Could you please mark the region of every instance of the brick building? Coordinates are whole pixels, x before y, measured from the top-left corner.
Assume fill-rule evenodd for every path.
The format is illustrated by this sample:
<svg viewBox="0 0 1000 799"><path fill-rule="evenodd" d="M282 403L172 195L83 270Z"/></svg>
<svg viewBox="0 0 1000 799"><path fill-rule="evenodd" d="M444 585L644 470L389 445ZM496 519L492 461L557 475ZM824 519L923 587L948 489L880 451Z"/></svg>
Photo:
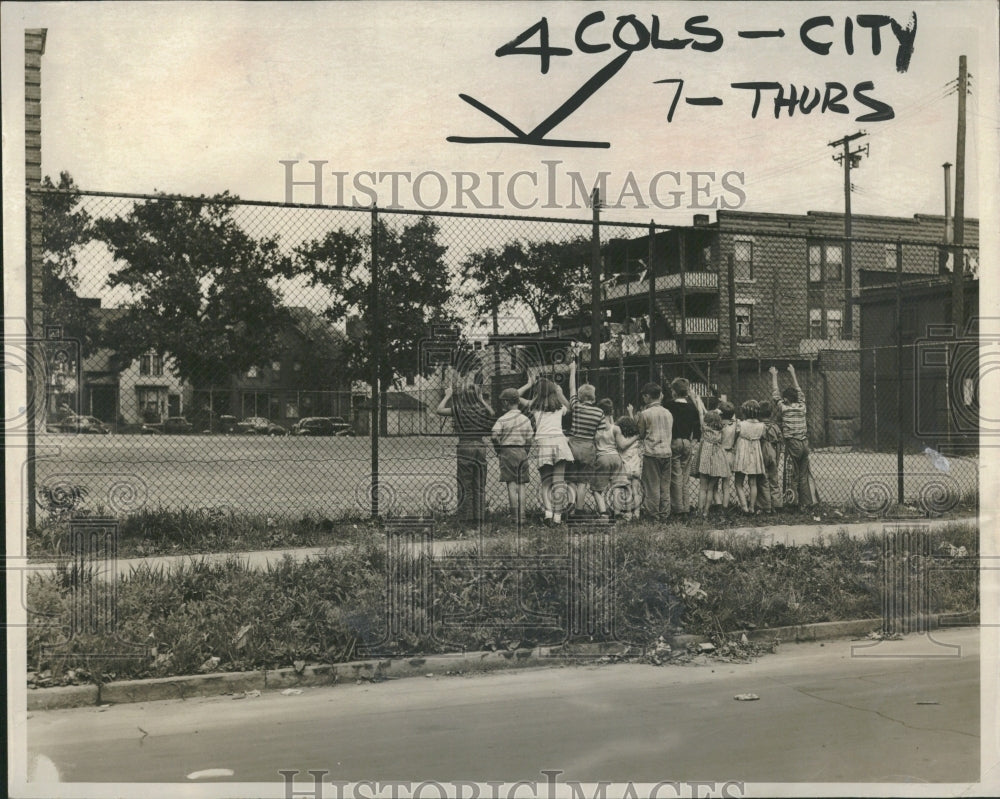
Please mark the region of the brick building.
<svg viewBox="0 0 1000 799"><path fill-rule="evenodd" d="M696 215L693 226L655 234L652 249L652 271L648 267L650 244L648 236L607 241L603 249L605 286L602 303L612 324L637 320L640 330L651 326L657 355L673 356L737 358L814 357L820 349L856 349L860 337L852 306L859 294L860 270L895 270L896 247L902 245L904 271L931 276L951 269L944 247L944 217L917 215L909 218L853 215L850 254L843 237L843 214L812 212L803 215L718 211L714 224L707 215ZM978 246L978 221L966 220L966 242L972 249ZM730 337L730 293L734 301L735 343ZM653 313L650 318L649 275L654 278ZM978 266L970 252L966 266L973 272ZM640 353L648 357L648 346Z"/></svg>
<svg viewBox="0 0 1000 799"><path fill-rule="evenodd" d="M810 433L816 445L857 443L862 415L859 396L861 327L855 302L860 298L861 272L894 271L899 247L905 272L933 279L952 270L953 256L945 242L944 216L890 217L853 214L851 247L844 238L844 216L836 213L777 214L719 210L713 223L708 215L696 215L692 226L640 236L608 240L602 245L603 269L602 307L606 320L601 362L607 369L591 377L602 393L628 401L650 373L665 380L682 373L703 386L714 383L737 399L770 395L769 365L794 364L810 401ZM970 275L978 272L978 221L969 219L965 227L965 267ZM564 324L559 332L588 342L590 329Z"/></svg>

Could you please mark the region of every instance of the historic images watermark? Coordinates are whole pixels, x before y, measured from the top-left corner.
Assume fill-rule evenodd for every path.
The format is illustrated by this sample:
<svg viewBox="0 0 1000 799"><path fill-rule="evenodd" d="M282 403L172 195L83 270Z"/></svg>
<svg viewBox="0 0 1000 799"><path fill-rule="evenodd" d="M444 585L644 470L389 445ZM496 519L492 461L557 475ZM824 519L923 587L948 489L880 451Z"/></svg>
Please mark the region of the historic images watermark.
<svg viewBox="0 0 1000 799"><path fill-rule="evenodd" d="M55 421L70 414L71 409L78 407L81 388L81 341L65 335L62 326L55 325L46 327L44 336L14 335L4 338L3 369L6 384L24 381L24 403L15 403L4 419L5 437L27 436L32 427L37 428L43 420ZM16 327L23 326L23 320L4 318L5 328L9 325ZM68 427L66 432L75 432Z"/></svg>
<svg viewBox="0 0 1000 799"><path fill-rule="evenodd" d="M509 547L490 547L482 519L474 523L474 551L451 552L451 543L435 540L435 527L441 518L474 513L475 471L483 469L488 447L480 440L464 448L459 440L453 468L419 476L396 470L358 487L358 505L369 511L376 500L380 513L385 513L386 559L384 625L381 631L369 630L362 647L368 655L391 655L400 640L432 640L442 646L454 645L454 636L494 629L516 638L541 636L553 646L578 640L641 645L641 635L633 635L618 612L614 522L606 518L574 519L549 535L543 547L527 539L520 515L514 514L514 535ZM452 437L457 429L472 429L486 384L499 391L499 378L527 374L530 382L566 383L568 364L576 354L575 345L555 337L544 339L514 336L495 337L492 346L478 347L444 328L420 343L420 366L430 372L441 371L442 385L455 392L449 411L452 423L426 429L423 434ZM562 514L576 503L573 485L560 481L538 486L542 504ZM637 509L643 500L638 486L615 484L605 491L608 506L621 513ZM501 608L486 598L485 585L505 587L495 593L505 600ZM419 508L420 512L409 516L398 515L398 508ZM497 369L497 362L516 367L510 375ZM454 603L456 595L469 601Z"/></svg>
<svg viewBox="0 0 1000 799"><path fill-rule="evenodd" d="M577 170L561 170L562 160L542 160L537 168L509 172L489 171L484 174L468 171L340 171L328 169L329 160L308 160L299 169L300 160L280 160L284 171L285 203L292 203L311 188L312 203L363 208L378 205L387 211L414 207L425 210L473 211L517 209L545 211L590 209L596 188L603 208L637 210L653 209L730 210L741 208L746 201L744 172L739 170L678 171L666 169L647 175L629 171L621 176L604 170L587 179Z"/></svg>
<svg viewBox="0 0 1000 799"><path fill-rule="evenodd" d="M745 783L741 781L665 780L649 783L613 783L607 780L591 783L562 779L562 769L540 769L538 780L503 781L439 780L365 780L355 781L326 779L331 771L324 769L310 769L303 772L297 769L283 769L278 771L283 781L285 799L325 799L439 799L530 799L534 797L550 799L568 795L575 799L608 799L608 789L614 787L612 795L651 799L672 799L676 797L720 797L731 799L745 796ZM301 775L311 777L312 787L295 788L295 778Z"/></svg>
<svg viewBox="0 0 1000 799"><path fill-rule="evenodd" d="M880 585L882 628L871 641L851 646L852 657L934 659L963 657L961 646L944 642L935 637L935 631L941 628L973 624L980 627L980 581L982 571L1000 568L997 557L985 557L947 542L938 541L927 523L897 522L883 526L877 562L870 564L880 570ZM940 606L939 596L960 591L973 594L974 607L958 614Z"/></svg>
<svg viewBox="0 0 1000 799"><path fill-rule="evenodd" d="M21 595L28 617L26 625L31 635L38 637L40 655L47 657L70 657L81 662L103 663L126 659L147 658L150 654L145 643L123 640L118 625L118 548L119 526L117 518L85 517L66 519L68 530L65 556L53 564L31 564L27 562L6 564L8 573L20 572L23 576ZM52 572L66 600L58 614L35 605L27 585L27 576L34 573L42 575Z"/></svg>

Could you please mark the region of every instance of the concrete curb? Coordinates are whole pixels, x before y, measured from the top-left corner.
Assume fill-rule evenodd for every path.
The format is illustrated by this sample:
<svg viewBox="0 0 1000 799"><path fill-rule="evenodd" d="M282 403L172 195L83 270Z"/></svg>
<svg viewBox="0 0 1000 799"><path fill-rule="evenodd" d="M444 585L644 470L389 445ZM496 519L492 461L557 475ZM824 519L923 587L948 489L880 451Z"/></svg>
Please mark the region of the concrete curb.
<svg viewBox="0 0 1000 799"><path fill-rule="evenodd" d="M348 663L309 665L299 671L293 668L248 672L237 672L112 682L101 686L87 685L29 689L27 696L27 711L63 709L99 705L215 696L231 694L241 697L247 692L384 680L424 676L443 676L522 668L553 667L577 660L592 660L606 655L623 653L629 646L616 643L578 643L559 646L495 652L474 652L403 658L373 659ZM880 618L819 623L746 631L749 640L757 642L800 642L864 636L883 625ZM702 636L678 635L669 642L674 649L708 640Z"/></svg>

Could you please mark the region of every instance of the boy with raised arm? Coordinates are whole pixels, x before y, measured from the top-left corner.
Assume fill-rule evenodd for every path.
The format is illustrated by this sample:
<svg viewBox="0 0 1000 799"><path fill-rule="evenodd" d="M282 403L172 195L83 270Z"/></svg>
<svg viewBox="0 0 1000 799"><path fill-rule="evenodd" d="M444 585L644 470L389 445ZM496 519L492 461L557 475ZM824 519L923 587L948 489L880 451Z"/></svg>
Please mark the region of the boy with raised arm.
<svg viewBox="0 0 1000 799"><path fill-rule="evenodd" d="M769 370L772 377L772 395L781 413L781 429L786 456L792 462L792 478L797 487L796 499L800 508L811 506L814 502L811 489L806 407L805 396L798 383L794 367L790 363L787 368L792 380L792 386L780 391L778 385L778 369L772 365Z"/></svg>

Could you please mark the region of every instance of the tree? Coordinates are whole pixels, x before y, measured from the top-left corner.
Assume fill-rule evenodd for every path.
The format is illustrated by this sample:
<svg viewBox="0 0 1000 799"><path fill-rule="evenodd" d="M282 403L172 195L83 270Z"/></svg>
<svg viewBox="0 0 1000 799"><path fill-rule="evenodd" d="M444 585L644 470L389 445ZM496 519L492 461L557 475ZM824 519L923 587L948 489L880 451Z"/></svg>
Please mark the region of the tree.
<svg viewBox="0 0 1000 799"><path fill-rule="evenodd" d="M474 252L465 260L466 294L478 312L491 312L505 303L521 302L529 309L540 331L558 320L574 319L583 311L582 294L573 289L589 273L590 241L587 237L577 237L567 241L511 242L498 251L490 248Z"/></svg>
<svg viewBox="0 0 1000 799"><path fill-rule="evenodd" d="M444 307L450 298L449 275L444 259L447 248L438 241L439 228L429 217L422 218L398 231L379 221L376 226L379 270L379 296L377 324L371 308L371 237L358 232L333 229L322 238L307 242L296 249L296 267L310 278L311 284L323 286L329 291L331 301L325 315L336 322L351 314L359 314L365 335L352 338L347 347L347 367L353 379L370 379L373 360L373 342L376 342L382 391L402 378L428 373L420 362L421 346L436 325L452 325L455 320Z"/></svg>
<svg viewBox="0 0 1000 799"><path fill-rule="evenodd" d="M176 375L190 382L218 384L221 378L239 374L274 359L279 349L279 331L289 320L287 309L280 307L281 295L272 282L277 278L290 276L290 259L280 252L277 238L254 239L233 220L232 211L239 199L227 193L215 197L178 201L160 197L136 204L126 216L96 221L96 233L124 266L108 276L109 287L127 286L135 296L121 317L108 324L107 343L127 363L149 350L171 356Z"/></svg>
<svg viewBox="0 0 1000 799"><path fill-rule="evenodd" d="M516 278L515 266L521 251L514 245L508 245L500 250L487 248L470 253L462 264L461 296L477 313L496 315L503 305L520 300L520 293Z"/></svg>
<svg viewBox="0 0 1000 799"><path fill-rule="evenodd" d="M57 186L48 175L43 179L42 187L48 189L58 189L59 193L45 193L42 197L42 303L44 307L46 325L61 325L63 338L78 341L80 345L80 357L87 357L99 343L99 319L95 313L96 303L79 297L80 282L78 257L80 250L94 239L93 220L88 212L80 207L81 199L73 179L68 172L62 171Z"/></svg>

